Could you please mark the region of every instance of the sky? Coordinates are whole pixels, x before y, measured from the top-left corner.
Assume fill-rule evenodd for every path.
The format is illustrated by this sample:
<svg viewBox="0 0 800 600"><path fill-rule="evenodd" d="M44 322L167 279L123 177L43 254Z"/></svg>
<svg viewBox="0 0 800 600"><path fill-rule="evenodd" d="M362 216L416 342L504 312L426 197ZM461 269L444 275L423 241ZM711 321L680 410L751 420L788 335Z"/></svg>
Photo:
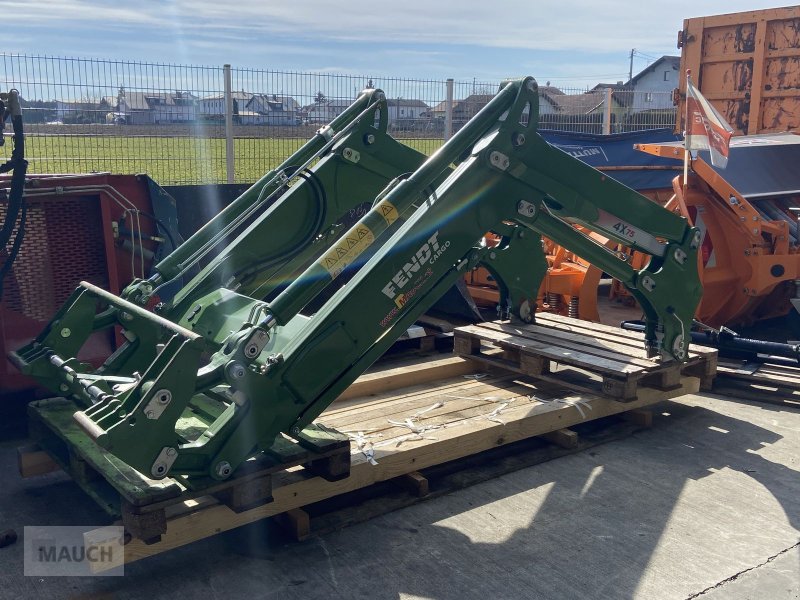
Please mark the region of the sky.
<svg viewBox="0 0 800 600"><path fill-rule="evenodd" d="M467 0L408 0L389 2L377 0L234 0L141 0L137 2L98 0L0 0L0 9L5 31L3 52L64 57L115 59L163 63L214 65L307 72L440 79L495 81L511 76L533 75L539 81L563 87L592 87L595 83L627 80L631 49L636 49L633 65L634 75L661 55L677 55L676 38L684 18L774 7L775 3L752 0L661 1L583 0L499 0L479 2Z"/></svg>

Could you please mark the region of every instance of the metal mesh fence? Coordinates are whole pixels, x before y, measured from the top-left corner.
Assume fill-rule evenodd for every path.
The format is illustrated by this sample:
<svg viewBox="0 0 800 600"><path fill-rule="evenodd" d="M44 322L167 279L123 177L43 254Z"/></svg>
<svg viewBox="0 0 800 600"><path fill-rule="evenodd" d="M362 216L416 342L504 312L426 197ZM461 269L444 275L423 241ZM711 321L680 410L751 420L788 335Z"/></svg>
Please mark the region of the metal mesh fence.
<svg viewBox="0 0 800 600"><path fill-rule="evenodd" d="M448 110L455 132L491 100L500 82L453 82L452 104L447 101L448 81L231 68L233 173L227 171L225 112L225 67L158 64L122 61L0 54L1 89L17 88L22 96L30 173L79 173L102 171L121 173L147 172L161 184L253 182L293 152L319 128L343 111L365 87L378 87L387 93L390 134L421 151L430 154L443 143ZM540 86L539 128L598 134L674 126L675 116L671 93L632 90L617 86L612 89L579 90Z"/></svg>

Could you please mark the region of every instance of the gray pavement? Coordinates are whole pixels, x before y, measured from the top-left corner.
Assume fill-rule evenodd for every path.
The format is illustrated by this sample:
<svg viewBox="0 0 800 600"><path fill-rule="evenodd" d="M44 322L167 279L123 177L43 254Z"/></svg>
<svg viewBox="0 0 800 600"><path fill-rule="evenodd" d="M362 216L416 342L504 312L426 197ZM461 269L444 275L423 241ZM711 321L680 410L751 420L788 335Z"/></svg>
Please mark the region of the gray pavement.
<svg viewBox="0 0 800 600"><path fill-rule="evenodd" d="M384 598L479 599L534 598L781 599L800 596L800 411L702 396L689 396L660 406L653 429L511 474L299 544L282 543L271 528L260 522L126 567L126 578L27 578L22 576L22 543L0 550L0 598L282 598ZM14 443L0 447L0 470L7 478L0 492L0 529L49 524L101 525L102 515L63 474L22 481L15 473Z"/></svg>

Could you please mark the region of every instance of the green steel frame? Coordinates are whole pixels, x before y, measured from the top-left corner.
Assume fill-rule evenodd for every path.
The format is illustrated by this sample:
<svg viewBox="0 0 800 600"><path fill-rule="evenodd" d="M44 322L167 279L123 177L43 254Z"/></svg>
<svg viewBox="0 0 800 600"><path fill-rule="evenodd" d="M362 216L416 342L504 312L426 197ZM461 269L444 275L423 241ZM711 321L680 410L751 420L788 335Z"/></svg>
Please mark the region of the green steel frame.
<svg viewBox="0 0 800 600"><path fill-rule="evenodd" d="M537 133L538 94L535 80L527 78L504 83L496 97L435 154L427 159L386 135L386 103L380 90L366 90L349 109L156 267L157 276L131 284L119 298L83 282L41 335L11 356L18 366L57 393L71 397L76 403L75 419L89 437L138 470L154 478L176 475L225 479L246 459L270 447L281 432L298 439L315 418L470 268L485 265L500 283L503 313L529 323L534 318L536 294L547 267L541 247L541 234L549 237L622 281L640 303L647 317L646 338L649 351L665 360L685 360L692 318L702 291L697 272L698 231L680 217L547 144ZM92 332L120 325L128 341L96 371L74 358ZM576 230L577 223L651 256L648 266L637 272L621 257ZM154 313L144 308L162 286L200 263L203 269L170 301L159 304ZM198 411L213 421L209 427L193 428L186 425ZM501 245L490 248L480 242L488 230L501 236Z"/></svg>

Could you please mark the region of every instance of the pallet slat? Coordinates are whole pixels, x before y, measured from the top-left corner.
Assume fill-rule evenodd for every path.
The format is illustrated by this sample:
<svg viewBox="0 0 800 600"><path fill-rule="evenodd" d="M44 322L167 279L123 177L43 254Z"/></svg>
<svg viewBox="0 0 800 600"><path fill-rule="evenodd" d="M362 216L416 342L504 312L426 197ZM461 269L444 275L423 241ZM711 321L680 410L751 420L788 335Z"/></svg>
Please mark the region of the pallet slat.
<svg viewBox="0 0 800 600"><path fill-rule="evenodd" d="M512 324L505 322L489 322L455 329L454 349L456 353L484 364L499 366L548 381L557 381L574 389L586 392L598 392L623 400L633 399L639 386L654 386L664 389L677 386L683 373L701 376L701 389L709 389L716 370L716 350L702 347L692 347L686 362L663 362L645 357L644 334L555 315L538 315L536 324Z"/></svg>
<svg viewBox="0 0 800 600"><path fill-rule="evenodd" d="M727 359L720 359L718 375L714 382L713 391L726 393L740 398L794 407L800 407L800 368L790 365L765 362L743 362L739 360Z"/></svg>

